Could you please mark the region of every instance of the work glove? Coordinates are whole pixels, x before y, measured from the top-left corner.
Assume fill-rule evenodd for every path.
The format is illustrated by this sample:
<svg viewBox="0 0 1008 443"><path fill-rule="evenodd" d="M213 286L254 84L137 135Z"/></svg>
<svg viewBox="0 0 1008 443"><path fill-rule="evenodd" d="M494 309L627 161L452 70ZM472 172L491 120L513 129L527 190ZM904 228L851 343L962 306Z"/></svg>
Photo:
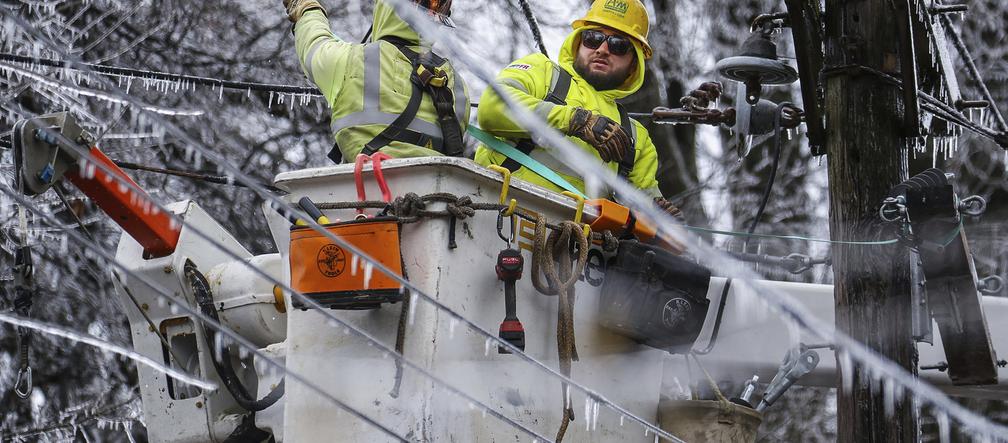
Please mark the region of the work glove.
<svg viewBox="0 0 1008 443"><path fill-rule="evenodd" d="M289 20L295 24L305 12L314 9L319 9L325 14L327 13L320 3L316 0L282 0L288 16Z"/></svg>
<svg viewBox="0 0 1008 443"><path fill-rule="evenodd" d="M660 197L654 198L654 203L667 214L671 216L677 220L681 222L685 221L680 209L672 203L664 198Z"/></svg>
<svg viewBox="0 0 1008 443"><path fill-rule="evenodd" d="M628 150L633 149L630 138L619 124L606 116L589 111L582 108L576 108L569 123L567 135L577 137L584 141L597 150L603 162L621 161Z"/></svg>

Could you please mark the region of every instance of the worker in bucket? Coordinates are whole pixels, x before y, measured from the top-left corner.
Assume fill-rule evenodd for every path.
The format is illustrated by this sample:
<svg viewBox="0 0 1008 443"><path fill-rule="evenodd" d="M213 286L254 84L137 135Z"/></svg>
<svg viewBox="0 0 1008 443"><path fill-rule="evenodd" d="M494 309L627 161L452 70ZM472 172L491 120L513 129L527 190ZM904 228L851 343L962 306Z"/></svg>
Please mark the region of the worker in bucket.
<svg viewBox="0 0 1008 443"><path fill-rule="evenodd" d="M538 52L510 63L497 77L497 85L556 129L568 136L571 141L647 194L667 213L678 215L680 210L662 197L655 177L658 165L657 152L645 128L638 122L631 119L616 101L637 91L644 82L645 60L651 57L652 51L647 41L648 14L640 0L595 0L585 17L572 22L573 31L564 41L557 63ZM480 101L477 115L480 128L503 139L536 162L530 166L482 144L477 150L475 160L482 165L496 164L512 170L513 176L561 192L561 187L534 170L545 166L583 192L586 188L581 174L558 160L563 155L551 147L535 145L527 128L515 121L505 102L491 88L487 88Z"/></svg>
<svg viewBox="0 0 1008 443"><path fill-rule="evenodd" d="M380 151L394 157L436 156L440 155L461 156L463 152L463 135L469 119L469 100L466 86L449 62L431 51L429 42L422 41L417 32L384 1L376 0L369 43L361 44L344 41L332 33L325 10L318 0L283 0L288 16L293 23L296 51L306 77L318 86L332 111L330 126L336 143L327 156L337 163L352 162L360 152L370 155ZM412 5L440 25L451 26L451 0L414 0Z"/></svg>

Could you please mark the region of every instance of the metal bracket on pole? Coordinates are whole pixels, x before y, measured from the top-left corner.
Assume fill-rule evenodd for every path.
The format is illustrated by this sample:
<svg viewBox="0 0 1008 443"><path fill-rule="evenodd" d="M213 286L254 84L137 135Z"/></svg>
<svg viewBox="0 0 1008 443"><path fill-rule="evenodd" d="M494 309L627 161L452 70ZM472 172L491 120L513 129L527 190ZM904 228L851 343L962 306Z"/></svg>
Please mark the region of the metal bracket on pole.
<svg viewBox="0 0 1008 443"><path fill-rule="evenodd" d="M801 0L785 0L788 12L788 16L795 47L807 133L810 148L813 155L825 155L825 132L820 94L819 74L823 67L822 14L817 3Z"/></svg>

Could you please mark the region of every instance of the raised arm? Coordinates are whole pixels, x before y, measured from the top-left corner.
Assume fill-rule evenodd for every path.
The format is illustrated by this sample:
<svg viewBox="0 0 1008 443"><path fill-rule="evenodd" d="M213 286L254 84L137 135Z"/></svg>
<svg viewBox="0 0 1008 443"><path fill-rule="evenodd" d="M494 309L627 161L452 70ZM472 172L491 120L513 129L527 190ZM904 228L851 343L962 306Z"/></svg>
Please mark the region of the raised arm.
<svg viewBox="0 0 1008 443"><path fill-rule="evenodd" d="M328 103L332 104L338 95L343 83L349 56L354 44L341 40L332 33L327 17L321 8L315 8L304 11L296 20L294 30L296 51L303 70L308 79L318 86Z"/></svg>

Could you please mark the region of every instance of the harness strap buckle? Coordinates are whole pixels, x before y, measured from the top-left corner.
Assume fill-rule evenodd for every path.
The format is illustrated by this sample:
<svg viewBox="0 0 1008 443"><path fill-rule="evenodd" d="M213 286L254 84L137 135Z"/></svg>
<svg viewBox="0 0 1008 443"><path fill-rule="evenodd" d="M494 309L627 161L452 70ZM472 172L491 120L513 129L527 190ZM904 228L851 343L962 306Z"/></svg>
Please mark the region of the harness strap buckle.
<svg viewBox="0 0 1008 443"><path fill-rule="evenodd" d="M423 86L431 86L437 88L444 88L447 84L448 78L446 73L439 68L435 68L431 69L422 64L418 64L416 72L418 80L420 81Z"/></svg>

